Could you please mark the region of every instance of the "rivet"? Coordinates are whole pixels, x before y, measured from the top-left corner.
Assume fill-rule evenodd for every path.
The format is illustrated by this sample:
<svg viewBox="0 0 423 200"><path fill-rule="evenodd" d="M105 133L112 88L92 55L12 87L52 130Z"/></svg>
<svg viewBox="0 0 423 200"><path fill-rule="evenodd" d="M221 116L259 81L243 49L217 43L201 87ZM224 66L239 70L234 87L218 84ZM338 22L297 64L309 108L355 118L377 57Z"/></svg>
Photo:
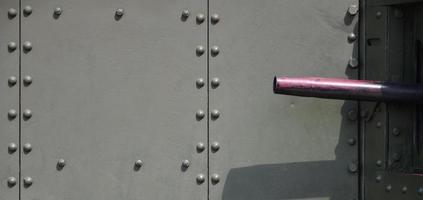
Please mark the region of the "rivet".
<svg viewBox="0 0 423 200"><path fill-rule="evenodd" d="M136 162L135 160L134 166L134 170L137 171L143 166L143 164L142 160L137 160Z"/></svg>
<svg viewBox="0 0 423 200"><path fill-rule="evenodd" d="M23 82L25 86L27 86L31 84L33 80L31 76L27 75L25 77L24 75Z"/></svg>
<svg viewBox="0 0 423 200"><path fill-rule="evenodd" d="M348 113L348 119L351 121L356 121L357 119L357 114L356 110L349 110Z"/></svg>
<svg viewBox="0 0 423 200"><path fill-rule="evenodd" d="M382 127L382 123L381 122L377 122L376 125L377 128L381 128Z"/></svg>
<svg viewBox="0 0 423 200"><path fill-rule="evenodd" d="M60 170L64 168L66 164L66 161L62 158L60 158L57 163L56 166L57 170Z"/></svg>
<svg viewBox="0 0 423 200"><path fill-rule="evenodd" d="M382 17L382 12L381 11L377 11L376 14L376 18L379 19Z"/></svg>
<svg viewBox="0 0 423 200"><path fill-rule="evenodd" d="M358 13L359 9L358 5L350 5L348 9L348 13L352 16L354 16Z"/></svg>
<svg viewBox="0 0 423 200"><path fill-rule="evenodd" d="M17 77L13 76L12 76L8 78L8 82L9 86L14 86L17 82Z"/></svg>
<svg viewBox="0 0 423 200"><path fill-rule="evenodd" d="M219 118L220 114L220 112L219 111L215 109L216 110L212 110L211 115L212 120L215 120Z"/></svg>
<svg viewBox="0 0 423 200"><path fill-rule="evenodd" d="M351 163L348 165L348 169L350 173L356 173L358 171L358 167L357 164L353 163Z"/></svg>
<svg viewBox="0 0 423 200"><path fill-rule="evenodd" d="M385 188L386 193L387 192L391 192L392 188L392 185L387 185Z"/></svg>
<svg viewBox="0 0 423 200"><path fill-rule="evenodd" d="M27 120L31 118L32 116L32 111L28 109L25 109L23 113L23 118Z"/></svg>
<svg viewBox="0 0 423 200"><path fill-rule="evenodd" d="M32 12L33 11L31 6L28 5L24 7L23 12L24 10L24 15L27 16L29 16Z"/></svg>
<svg viewBox="0 0 423 200"><path fill-rule="evenodd" d="M401 157L401 155L397 153L395 153L392 155L392 159L396 162L400 161Z"/></svg>
<svg viewBox="0 0 423 200"><path fill-rule="evenodd" d="M26 187L30 187L33 183L33 181L31 177L25 177L23 181L24 182L24 186Z"/></svg>
<svg viewBox="0 0 423 200"><path fill-rule="evenodd" d="M382 181L382 176L378 175L377 177L376 175L376 182L379 183Z"/></svg>
<svg viewBox="0 0 423 200"><path fill-rule="evenodd" d="M211 23L213 24L217 24L218 23L220 19L218 14L212 14L211 17Z"/></svg>
<svg viewBox="0 0 423 200"><path fill-rule="evenodd" d="M186 9L182 11L181 18L183 21L186 21L190 15L190 11Z"/></svg>
<svg viewBox="0 0 423 200"><path fill-rule="evenodd" d="M196 52L197 56L200 56L204 54L205 50L203 46L200 45L196 47Z"/></svg>
<svg viewBox="0 0 423 200"><path fill-rule="evenodd" d="M116 16L121 17L124 15L124 9L120 8L116 10L115 13Z"/></svg>
<svg viewBox="0 0 423 200"><path fill-rule="evenodd" d="M14 109L10 109L8 112L8 117L10 120L16 118L17 114L17 111Z"/></svg>
<svg viewBox="0 0 423 200"><path fill-rule="evenodd" d="M423 187L420 187L420 189L419 187L417 191L420 196L423 196Z"/></svg>
<svg viewBox="0 0 423 200"><path fill-rule="evenodd" d="M196 182L199 184L200 184L204 183L205 179L205 176L202 174L198 174L196 178Z"/></svg>
<svg viewBox="0 0 423 200"><path fill-rule="evenodd" d="M203 78L200 78L196 80L196 84L197 88L202 88L205 84L205 82Z"/></svg>
<svg viewBox="0 0 423 200"><path fill-rule="evenodd" d="M16 185L17 181L18 180L14 177L9 177L7 180L8 187L12 187Z"/></svg>
<svg viewBox="0 0 423 200"><path fill-rule="evenodd" d="M204 143L199 142L196 147L198 153L200 153L204 151L206 147Z"/></svg>
<svg viewBox="0 0 423 200"><path fill-rule="evenodd" d="M10 143L8 146L8 152L11 154L17 151L18 147L16 143Z"/></svg>
<svg viewBox="0 0 423 200"><path fill-rule="evenodd" d="M404 12L403 11L399 9L395 9L394 14L394 16L398 19L399 19L403 18L404 14Z"/></svg>
<svg viewBox="0 0 423 200"><path fill-rule="evenodd" d="M398 128L393 128L392 133L394 136L399 136L400 134L400 132Z"/></svg>
<svg viewBox="0 0 423 200"><path fill-rule="evenodd" d="M359 63L358 59L351 57L348 62L348 66L353 69L354 69L358 68L359 64Z"/></svg>
<svg viewBox="0 0 423 200"><path fill-rule="evenodd" d="M187 168L190 166L190 161L188 160L183 160L182 163L182 167L186 169Z"/></svg>
<svg viewBox="0 0 423 200"><path fill-rule="evenodd" d="M408 191L408 187L407 186L403 186L401 190L403 192L401 193L406 193Z"/></svg>
<svg viewBox="0 0 423 200"><path fill-rule="evenodd" d="M32 50L32 43L28 41L25 41L23 45L23 48L25 52L28 52Z"/></svg>
<svg viewBox="0 0 423 200"><path fill-rule="evenodd" d="M218 183L219 183L220 179L220 176L217 174L212 174L211 179L212 184L214 184L214 185Z"/></svg>
<svg viewBox="0 0 423 200"><path fill-rule="evenodd" d="M11 8L8 10L8 14L9 18L13 18L17 16L18 12L15 8Z"/></svg>
<svg viewBox="0 0 423 200"><path fill-rule="evenodd" d="M348 139L348 144L352 146L354 146L356 143L356 139L355 138L352 138Z"/></svg>
<svg viewBox="0 0 423 200"><path fill-rule="evenodd" d="M17 44L16 43L11 41L11 42L8 43L8 48L9 52L15 51L17 48Z"/></svg>
<svg viewBox="0 0 423 200"><path fill-rule="evenodd" d="M27 154L32 151L32 145L29 143L25 143L27 144L24 144L23 148L23 152L26 154Z"/></svg>
<svg viewBox="0 0 423 200"><path fill-rule="evenodd" d="M197 15L196 18L197 24L200 24L204 22L205 20L205 15L201 13Z"/></svg>
<svg viewBox="0 0 423 200"><path fill-rule="evenodd" d="M62 13L63 12L61 7L56 7L54 10L54 15L56 16L60 16Z"/></svg>
<svg viewBox="0 0 423 200"><path fill-rule="evenodd" d="M218 55L220 51L218 46L212 46L211 51L211 55L214 57Z"/></svg>
<svg viewBox="0 0 423 200"><path fill-rule="evenodd" d="M211 148L212 152L217 152L220 148L220 144L218 142L214 142L211 144Z"/></svg>
<svg viewBox="0 0 423 200"><path fill-rule="evenodd" d="M349 33L348 36L348 41L351 43L356 41L357 37L358 36L354 33Z"/></svg>
<svg viewBox="0 0 423 200"><path fill-rule="evenodd" d="M383 162L381 160L377 160L376 163L376 164L378 167L382 167L383 166Z"/></svg>
<svg viewBox="0 0 423 200"><path fill-rule="evenodd" d="M196 118L198 121L203 119L205 116L205 114L203 110L198 110L196 113Z"/></svg>
<svg viewBox="0 0 423 200"><path fill-rule="evenodd" d="M220 82L219 78L216 77L211 80L211 85L213 89L217 88L220 84Z"/></svg>

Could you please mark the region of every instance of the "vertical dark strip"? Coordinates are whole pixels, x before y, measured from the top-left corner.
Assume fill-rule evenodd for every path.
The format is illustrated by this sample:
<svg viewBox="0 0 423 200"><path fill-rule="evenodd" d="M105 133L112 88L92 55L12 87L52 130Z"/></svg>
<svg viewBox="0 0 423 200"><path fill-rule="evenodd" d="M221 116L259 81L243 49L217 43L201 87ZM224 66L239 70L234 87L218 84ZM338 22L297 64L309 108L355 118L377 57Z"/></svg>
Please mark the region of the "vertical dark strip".
<svg viewBox="0 0 423 200"><path fill-rule="evenodd" d="M207 199L209 200L210 198L210 148L210 118L209 120L210 116L209 114L210 110L210 51L209 53L210 33L210 0L207 0L207 15L206 13L207 19L207 46L206 44L207 52Z"/></svg>
<svg viewBox="0 0 423 200"><path fill-rule="evenodd" d="M366 45L365 28L365 9L366 5L365 4L365 0L359 0L359 17L358 22L359 26L358 31L360 40L358 46L358 54L357 52L359 63L361 63L361 67L358 68L357 75L357 79L363 79L363 75L365 72L365 49ZM357 120L357 136L358 146L357 152L359 163L360 168L358 176L357 185L358 190L357 193L358 199L364 199L364 170L363 172L364 166L364 125L363 120ZM361 102L357 102L357 106L358 114L361 119L361 115L362 107Z"/></svg>

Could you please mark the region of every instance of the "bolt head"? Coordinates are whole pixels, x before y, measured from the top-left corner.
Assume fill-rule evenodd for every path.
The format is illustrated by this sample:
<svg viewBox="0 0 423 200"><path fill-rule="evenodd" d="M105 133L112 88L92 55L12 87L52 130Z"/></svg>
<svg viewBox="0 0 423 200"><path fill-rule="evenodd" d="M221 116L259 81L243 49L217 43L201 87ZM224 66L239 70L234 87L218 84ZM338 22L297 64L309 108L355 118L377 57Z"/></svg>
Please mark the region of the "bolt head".
<svg viewBox="0 0 423 200"><path fill-rule="evenodd" d="M200 78L196 80L196 84L197 88L202 88L205 84L205 82L203 78Z"/></svg>
<svg viewBox="0 0 423 200"><path fill-rule="evenodd" d="M348 66L353 69L354 69L358 68L359 64L359 63L358 59L351 57L348 62Z"/></svg>
<svg viewBox="0 0 423 200"><path fill-rule="evenodd" d="M32 111L28 109L25 109L23 113L24 120L25 119L30 119L32 116Z"/></svg>
<svg viewBox="0 0 423 200"><path fill-rule="evenodd" d="M32 50L32 43L28 41L25 41L23 45L23 49L27 52Z"/></svg>
<svg viewBox="0 0 423 200"><path fill-rule="evenodd" d="M357 35L354 33L349 33L348 36L348 41L351 43L355 42L357 39Z"/></svg>
<svg viewBox="0 0 423 200"><path fill-rule="evenodd" d="M197 15L196 18L197 24L200 24L204 22L205 20L205 15L201 13Z"/></svg>
<svg viewBox="0 0 423 200"><path fill-rule="evenodd" d="M116 16L121 17L124 15L124 9L120 8L116 10L115 13Z"/></svg>
<svg viewBox="0 0 423 200"><path fill-rule="evenodd" d="M348 13L352 16L354 16L358 13L359 9L358 5L350 5L348 9Z"/></svg>
<svg viewBox="0 0 423 200"><path fill-rule="evenodd" d="M348 169L350 173L356 173L358 171L358 167L357 164L353 163L351 163L348 165Z"/></svg>
<svg viewBox="0 0 423 200"><path fill-rule="evenodd" d="M13 153L17 151L18 147L19 146L15 143L10 143L8 146L8 151L9 153Z"/></svg>
<svg viewBox="0 0 423 200"><path fill-rule="evenodd" d="M66 162L63 158L62 158L60 158L57 163L57 169L61 170L64 166L65 168Z"/></svg>
<svg viewBox="0 0 423 200"><path fill-rule="evenodd" d="M356 139L355 138L352 138L348 139L348 144L352 146L354 146L356 143Z"/></svg>
<svg viewBox="0 0 423 200"><path fill-rule="evenodd" d="M217 152L220 148L220 144L217 142L213 142L211 145L211 149L213 152Z"/></svg>
<svg viewBox="0 0 423 200"><path fill-rule="evenodd" d="M9 119L13 119L16 118L17 114L17 111L13 109L11 109L8 111L8 115Z"/></svg>
<svg viewBox="0 0 423 200"><path fill-rule="evenodd" d="M13 18L17 16L18 12L15 8L10 8L8 11L8 16L11 18Z"/></svg>
<svg viewBox="0 0 423 200"><path fill-rule="evenodd" d="M27 75L25 77L24 75L23 82L25 86L27 86L31 84L33 80L31 76Z"/></svg>
<svg viewBox="0 0 423 200"><path fill-rule="evenodd" d="M205 182L205 176L202 174L198 174L196 178L196 182L199 184L201 184Z"/></svg>
<svg viewBox="0 0 423 200"><path fill-rule="evenodd" d="M356 121L357 119L357 114L356 110L352 110L348 111L348 119L352 121Z"/></svg>
<svg viewBox="0 0 423 200"><path fill-rule="evenodd" d="M219 118L220 114L221 113L217 110L212 110L211 115L212 119L215 120Z"/></svg>
<svg viewBox="0 0 423 200"><path fill-rule="evenodd" d="M420 196L423 196L423 187L420 187L420 189L419 187L417 191Z"/></svg>
<svg viewBox="0 0 423 200"><path fill-rule="evenodd" d="M401 190L402 193L406 193L408 191L408 187L407 186L403 186Z"/></svg>
<svg viewBox="0 0 423 200"><path fill-rule="evenodd" d="M57 15L61 15L63 11L61 7L56 7L54 10L54 15L59 16Z"/></svg>
<svg viewBox="0 0 423 200"><path fill-rule="evenodd" d="M382 176L378 175L379 176L375 176L377 177L375 178L377 183L380 183L382 180Z"/></svg>
<svg viewBox="0 0 423 200"><path fill-rule="evenodd" d="M23 181L24 182L24 186L27 187L31 186L33 183L33 179L30 177L25 177Z"/></svg>
<svg viewBox="0 0 423 200"><path fill-rule="evenodd" d="M213 89L217 88L220 84L220 82L219 78L216 77L211 80L211 85Z"/></svg>
<svg viewBox="0 0 423 200"><path fill-rule="evenodd" d="M206 147L205 144L200 142L201 143L198 143L196 147L198 153L199 152L200 153L204 151Z"/></svg>
<svg viewBox="0 0 423 200"><path fill-rule="evenodd" d="M214 57L218 55L220 51L218 46L213 46L211 49L211 55Z"/></svg>
<svg viewBox="0 0 423 200"><path fill-rule="evenodd" d="M190 165L190 161L188 160L183 160L182 163L182 167L184 168L188 168Z"/></svg>
<svg viewBox="0 0 423 200"><path fill-rule="evenodd" d="M28 5L24 7L23 11L25 16L26 16L30 15L33 11L32 7Z"/></svg>
<svg viewBox="0 0 423 200"><path fill-rule="evenodd" d="M217 14L212 14L210 19L212 24L217 24L220 20L219 15Z"/></svg>
<svg viewBox="0 0 423 200"><path fill-rule="evenodd" d="M376 125L377 128L381 128L382 127L382 123L381 122L377 122Z"/></svg>
<svg viewBox="0 0 423 200"><path fill-rule="evenodd" d="M205 112L203 110L199 110L196 112L196 116L197 120L202 120L205 116Z"/></svg>
<svg viewBox="0 0 423 200"><path fill-rule="evenodd" d="M383 162L381 160L377 160L376 162L376 166L381 167L383 166Z"/></svg>
<svg viewBox="0 0 423 200"><path fill-rule="evenodd" d="M23 152L26 154L32 151L32 145L29 143L25 143L27 144L24 144L23 148Z"/></svg>
<svg viewBox="0 0 423 200"><path fill-rule="evenodd" d="M8 82L10 86L12 86L16 84L17 82L17 77L13 76L11 76L10 78L9 76Z"/></svg>
<svg viewBox="0 0 423 200"><path fill-rule="evenodd" d="M397 128L393 128L392 133L394 136L399 136L400 134L400 130Z"/></svg>
<svg viewBox="0 0 423 200"><path fill-rule="evenodd" d="M186 9L183 10L181 15L183 19L187 19L190 15L190 11Z"/></svg>
<svg viewBox="0 0 423 200"><path fill-rule="evenodd" d="M386 193L387 192L390 192L392 189L392 185L387 185L385 188Z"/></svg>
<svg viewBox="0 0 423 200"><path fill-rule="evenodd" d="M212 174L211 179L212 184L216 184L219 183L220 179L220 176L217 174Z"/></svg>
<svg viewBox="0 0 423 200"><path fill-rule="evenodd" d="M376 14L376 18L379 19L382 17L382 12L381 11L377 11Z"/></svg>
<svg viewBox="0 0 423 200"><path fill-rule="evenodd" d="M204 54L205 50L203 46L200 45L196 47L196 52L197 56L200 56Z"/></svg>
<svg viewBox="0 0 423 200"><path fill-rule="evenodd" d="M11 42L8 43L8 50L11 52L16 50L17 48L17 44L16 43L11 41Z"/></svg>
<svg viewBox="0 0 423 200"><path fill-rule="evenodd" d="M143 164L142 160L138 160L136 161L135 161L134 165L134 169L137 170L139 170L143 165Z"/></svg>
<svg viewBox="0 0 423 200"><path fill-rule="evenodd" d="M16 185L17 181L18 180L14 177L10 177L7 179L7 183L9 187L12 187Z"/></svg>

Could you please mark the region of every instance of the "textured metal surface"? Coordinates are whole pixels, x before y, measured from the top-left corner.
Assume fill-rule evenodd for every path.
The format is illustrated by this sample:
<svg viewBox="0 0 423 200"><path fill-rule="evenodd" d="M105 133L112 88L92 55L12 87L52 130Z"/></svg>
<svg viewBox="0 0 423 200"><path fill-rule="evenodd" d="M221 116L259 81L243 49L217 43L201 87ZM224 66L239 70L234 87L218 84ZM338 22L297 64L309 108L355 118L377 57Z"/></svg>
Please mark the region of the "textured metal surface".
<svg viewBox="0 0 423 200"><path fill-rule="evenodd" d="M19 0L0 1L0 25L1 29L0 40L0 119L0 200L15 200L19 199L19 126L19 95L19 85L17 81L19 78L19 19L18 15L19 5Z"/></svg>
<svg viewBox="0 0 423 200"><path fill-rule="evenodd" d="M207 11L207 1L185 0L127 0L123 1L109 0L22 0L23 17L22 22L22 75L32 77L30 81L23 79L25 84L22 88L22 108L28 110L21 112L27 117L22 119L22 143L30 145L22 156L22 200L90 199L94 200L139 199L207 199L207 176L198 174L207 174L207 134L207 120L196 119L196 110L202 110L201 117L207 116L207 87L202 87L207 81L207 55L196 55L196 48L200 45L204 54L207 49L207 23L197 24L196 17L189 17L184 10L189 10L194 16ZM10 164L16 158L7 154L7 144L17 141L9 135L9 140L1 139L5 152L0 152L0 158L11 158L8 162L1 161L2 174L4 184L9 176L17 176ZM11 55L5 47L1 53L2 70L12 69L17 53ZM7 111L13 106L1 103L5 118L1 134L12 134L15 121L7 122ZM4 86L0 87L3 96L16 94L7 85L8 77L15 74L2 72ZM9 31L2 30L1 40L6 48L8 40L17 40L16 30L7 38ZM189 169L181 169L182 160L189 160ZM6 18L1 23L9 23L6 14L10 5L3 9ZM9 194L0 196L5 199L16 199ZM6 191L17 191L16 187Z"/></svg>
<svg viewBox="0 0 423 200"><path fill-rule="evenodd" d="M333 1L329 0L314 1L302 0L266 0L262 1L250 0L210 0L209 13L215 13L220 17L217 24L210 18L210 46L219 46L219 55L210 54L209 66L210 78L218 77L219 83L218 87L209 87L210 111L218 110L220 114L218 119L210 118L209 140L212 146L216 141L219 145L218 151L210 150L210 199L241 200L312 199L322 199L341 200L358 198L358 179L359 169L357 144L350 141L357 139L357 120L349 120L348 111L357 109L356 103L322 100L274 95L272 89L272 79L274 75L299 76L319 76L357 79L357 70L348 66L349 58L357 58L357 46L358 33L355 27L358 17L348 13L350 6L359 2L352 0Z"/></svg>

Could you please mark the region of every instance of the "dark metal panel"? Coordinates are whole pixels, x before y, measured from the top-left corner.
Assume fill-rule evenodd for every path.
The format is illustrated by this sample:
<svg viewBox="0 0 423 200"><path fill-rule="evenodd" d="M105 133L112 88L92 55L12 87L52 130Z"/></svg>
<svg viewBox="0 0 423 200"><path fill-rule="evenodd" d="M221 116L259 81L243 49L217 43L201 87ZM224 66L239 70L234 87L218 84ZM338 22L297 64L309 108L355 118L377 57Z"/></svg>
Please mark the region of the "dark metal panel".
<svg viewBox="0 0 423 200"><path fill-rule="evenodd" d="M209 92L210 103L209 140L211 145L210 158L210 199L252 199L358 199L358 185L357 112L355 102L332 101L274 95L272 89L272 82L274 75L287 76L318 76L356 79L358 63L351 59L351 67L347 66L350 57L357 59L356 37L356 24L358 17L351 7L351 15L347 11L351 4L357 5L358 1L350 0L337 1L277 0L210 0L210 59L209 64L211 87Z"/></svg>
<svg viewBox="0 0 423 200"><path fill-rule="evenodd" d="M15 200L19 199L19 51L19 0L0 1L0 89L0 171L0 200Z"/></svg>
<svg viewBox="0 0 423 200"><path fill-rule="evenodd" d="M22 143L32 145L22 156L22 176L24 180L22 191L22 200L39 199L47 200L70 199L207 199L207 182L199 183L195 180L198 174L207 175L207 152L195 149L198 142L207 143L207 120L196 118L197 109L207 111L207 87L196 81L201 78L207 83L206 53L201 55L201 48L196 49L199 44L207 48L207 24L196 22L196 15L207 11L206 1L188 0L120 0L21 0L25 16L22 20L22 36L25 52L22 56L22 75L26 84L22 89Z"/></svg>
<svg viewBox="0 0 423 200"><path fill-rule="evenodd" d="M401 4L416 3L423 2L423 0L368 0L368 5L376 6L393 5L397 4Z"/></svg>

